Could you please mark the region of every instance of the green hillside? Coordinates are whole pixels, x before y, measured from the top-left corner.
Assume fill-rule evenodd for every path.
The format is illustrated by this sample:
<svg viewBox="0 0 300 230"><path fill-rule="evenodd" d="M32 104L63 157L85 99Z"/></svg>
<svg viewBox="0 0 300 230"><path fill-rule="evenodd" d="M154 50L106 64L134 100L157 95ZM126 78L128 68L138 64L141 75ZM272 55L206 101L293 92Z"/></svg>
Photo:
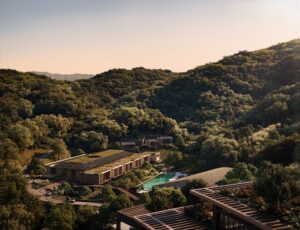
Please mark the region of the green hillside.
<svg viewBox="0 0 300 230"><path fill-rule="evenodd" d="M23 73L12 70L0 70L0 116L2 137L15 141L20 150L43 147L47 148L59 143L75 154L82 151L90 152L102 149L125 137L155 134L169 134L175 136L178 145L193 149L198 148L211 135L226 137L240 144L242 130L248 127L253 133L270 124L281 123L287 129L291 126L296 126L299 121L300 44L300 40L296 40L253 52L243 51L216 62L195 68L184 73L173 73L167 70L150 70L139 67L131 70L117 69L108 71L88 79L69 82L56 80L30 73ZM28 138L27 143L18 143L21 134ZM185 141L196 140L197 144L193 146L186 146Z"/></svg>
<svg viewBox="0 0 300 230"><path fill-rule="evenodd" d="M183 73L174 73L168 70L153 70L137 68L131 70L115 69L97 75L89 79L73 81L62 81L31 73L24 73L13 70L0 69L0 216L2 228L7 229L14 225L18 229L40 229L59 219L61 224L76 222L76 226L84 226L90 224L90 230L114 221L115 211L122 207L123 197L114 201L116 209L108 210L109 205L105 204L100 210L99 214L89 209L77 209L67 206L44 205L26 191L26 181L23 176L21 169L30 159L33 153L52 149L51 159L55 160L78 154L94 152L109 148L117 148L119 141L125 138L143 137L149 135L170 135L174 137L175 147L163 151L169 153L165 160L165 164L183 172L194 173L221 166L235 166L235 170L226 178L225 182L233 182L254 177L255 170L264 160L290 167L285 168L267 163L262 163L270 168L287 172L297 171L296 163L300 161L300 40L295 40L265 49L252 52L243 51L216 62L201 66ZM300 221L291 216L295 225ZM241 178L239 173L247 172ZM71 225L65 229L73 229ZM281 176L285 174L278 170ZM37 163L32 159L31 164Z"/></svg>

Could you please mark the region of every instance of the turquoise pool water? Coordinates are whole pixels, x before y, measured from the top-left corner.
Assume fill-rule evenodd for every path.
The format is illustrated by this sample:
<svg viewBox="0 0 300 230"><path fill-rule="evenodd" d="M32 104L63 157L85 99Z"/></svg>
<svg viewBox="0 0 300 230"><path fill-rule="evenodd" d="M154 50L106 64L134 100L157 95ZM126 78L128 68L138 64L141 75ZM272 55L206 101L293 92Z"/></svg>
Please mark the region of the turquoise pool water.
<svg viewBox="0 0 300 230"><path fill-rule="evenodd" d="M151 190L153 186L161 184L167 182L176 175L173 174L175 173L167 173L165 174L160 174L157 176L148 181L141 185L142 189L148 191L150 191Z"/></svg>

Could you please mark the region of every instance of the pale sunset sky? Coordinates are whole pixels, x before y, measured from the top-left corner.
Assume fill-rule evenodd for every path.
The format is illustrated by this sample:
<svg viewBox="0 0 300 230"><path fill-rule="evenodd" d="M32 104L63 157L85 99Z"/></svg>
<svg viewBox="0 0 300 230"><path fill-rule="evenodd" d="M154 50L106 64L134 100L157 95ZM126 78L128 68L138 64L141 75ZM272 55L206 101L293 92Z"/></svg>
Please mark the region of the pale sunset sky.
<svg viewBox="0 0 300 230"><path fill-rule="evenodd" d="M300 0L294 0L0 0L0 68L9 68L21 71L45 71L64 74L73 73L80 73L95 74L114 68L125 68L129 69L140 66L147 68L157 68L168 69L178 72L184 71L206 63L216 61L227 55L235 53L241 50L253 50L263 48L300 37Z"/></svg>

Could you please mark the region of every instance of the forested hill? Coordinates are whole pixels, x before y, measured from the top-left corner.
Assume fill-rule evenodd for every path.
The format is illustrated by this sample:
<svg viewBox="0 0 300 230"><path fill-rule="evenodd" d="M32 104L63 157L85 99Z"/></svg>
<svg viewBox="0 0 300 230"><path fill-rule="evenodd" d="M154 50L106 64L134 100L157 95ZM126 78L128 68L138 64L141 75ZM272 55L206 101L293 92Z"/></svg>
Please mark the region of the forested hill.
<svg viewBox="0 0 300 230"><path fill-rule="evenodd" d="M253 52L243 51L231 56L226 57L216 63L209 64L196 68L185 73L162 89L154 96L150 103L151 107L159 108L163 113L176 119L182 121L190 120L204 122L208 120L220 120L218 119L230 120L238 117L273 90L277 90L281 87L299 82L300 78L300 40L295 40L290 42L281 44L265 49Z"/></svg>
<svg viewBox="0 0 300 230"><path fill-rule="evenodd" d="M204 65L183 73L176 73L166 70L152 70L141 68L129 70L119 69L111 70L88 79L73 81L62 81L31 73L24 73L13 70L0 69L0 225L5 229L19 228L26 229L30 226L34 229L41 229L59 220L64 224L68 220L74 223L77 214L76 225L92 222L97 225L107 223L111 217L107 217L107 207L98 214L106 213L103 217L94 215L79 208L76 215L74 209L69 206L57 206L43 205L26 191L26 183L21 170L30 160L29 166L34 167L36 175L42 173L44 166L36 158L31 156L40 151L44 152L52 150L48 160L55 160L78 154L89 153L109 148L117 148L121 139L164 134L173 136L176 144L163 151L169 155L164 162L167 166L172 166L176 170L188 173L195 173L221 166L235 166L238 171L242 167L241 176L251 175L260 164L266 160L286 166L287 172L299 165L300 159L300 39L265 49L252 52L243 51L211 64ZM278 181L293 180L281 171L274 171ZM290 191L284 182L284 191ZM60 216L61 212L67 215Z"/></svg>
<svg viewBox="0 0 300 230"><path fill-rule="evenodd" d="M291 137L297 145L299 139L300 89L300 39L289 42L252 52L243 51L213 63L198 67L183 73L174 73L168 70L150 70L139 67L131 70L119 69L111 70L88 79L73 81L61 81L31 73L23 73L12 70L0 70L0 104L1 140L5 146L13 146L14 150L21 152L26 149L45 148L57 149L57 159L72 154L97 151L115 145L121 138L155 134L166 134L174 136L177 144L185 149L186 153L198 154L199 165L194 163L195 171L220 165L231 165L238 161L251 161L254 157L269 146L277 144L285 138ZM264 134L258 141L256 138L260 131Z"/></svg>

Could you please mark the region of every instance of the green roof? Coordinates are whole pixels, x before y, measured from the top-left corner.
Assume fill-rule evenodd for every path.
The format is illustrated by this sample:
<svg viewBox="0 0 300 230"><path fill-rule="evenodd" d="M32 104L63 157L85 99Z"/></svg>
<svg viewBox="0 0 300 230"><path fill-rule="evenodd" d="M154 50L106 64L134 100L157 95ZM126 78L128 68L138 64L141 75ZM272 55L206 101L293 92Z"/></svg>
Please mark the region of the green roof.
<svg viewBox="0 0 300 230"><path fill-rule="evenodd" d="M108 170L110 170L120 165L123 165L128 162L133 161L151 154L152 152L145 152L141 153L136 153L129 156L125 157L121 159L95 168L84 171L83 173L88 174L100 174Z"/></svg>
<svg viewBox="0 0 300 230"><path fill-rule="evenodd" d="M123 150L107 150L105 151L99 152L91 154L84 155L84 156L69 160L67 163L82 164L97 160L98 159L112 156L124 152Z"/></svg>

